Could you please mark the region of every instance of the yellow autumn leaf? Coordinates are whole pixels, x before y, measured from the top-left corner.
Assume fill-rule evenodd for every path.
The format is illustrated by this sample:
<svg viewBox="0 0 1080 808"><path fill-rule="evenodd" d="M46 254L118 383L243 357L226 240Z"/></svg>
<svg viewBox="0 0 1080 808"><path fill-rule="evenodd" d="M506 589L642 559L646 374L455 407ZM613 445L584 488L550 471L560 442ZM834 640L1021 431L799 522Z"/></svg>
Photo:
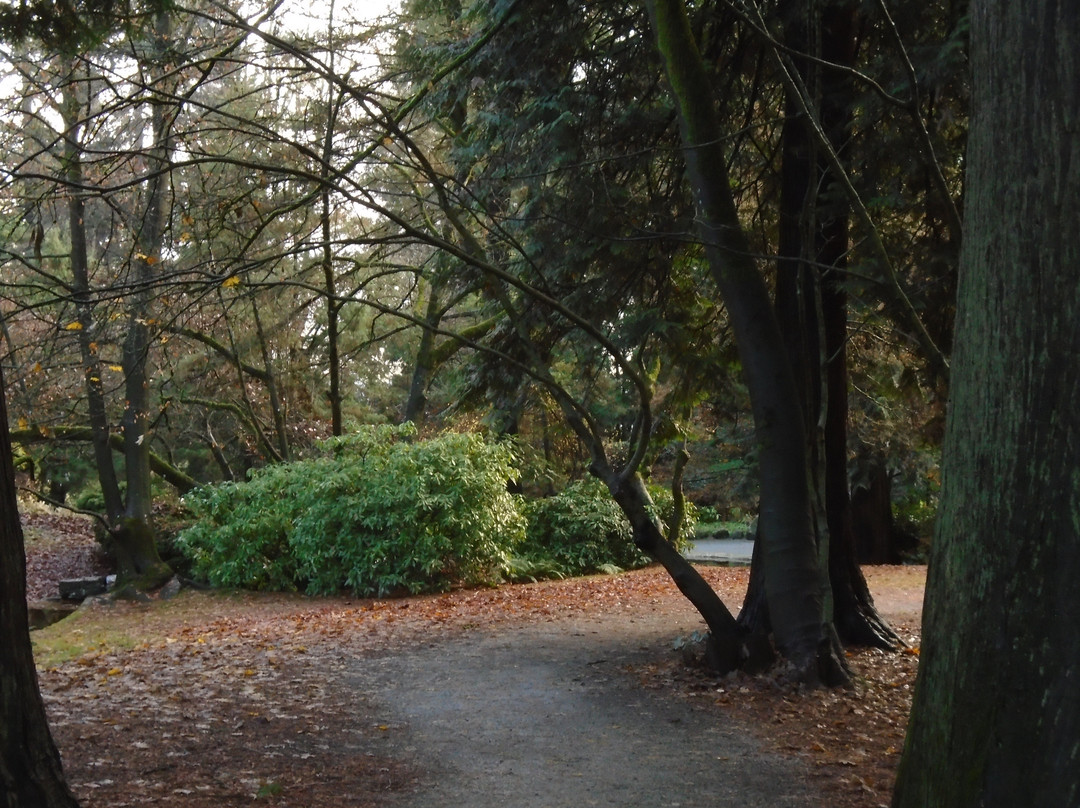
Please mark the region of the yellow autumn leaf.
<svg viewBox="0 0 1080 808"><path fill-rule="evenodd" d="M243 675L246 677L250 677L256 675L256 671L253 669L248 668L243 671Z"/></svg>
<svg viewBox="0 0 1080 808"><path fill-rule="evenodd" d="M231 288L239 285L240 281L239 277L234 275L226 279L221 285L225 288Z"/></svg>
<svg viewBox="0 0 1080 808"><path fill-rule="evenodd" d="M115 676L120 675L124 672L119 668L112 668L107 672L107 676Z"/></svg>
<svg viewBox="0 0 1080 808"><path fill-rule="evenodd" d="M111 365L110 364L109 369L115 372L123 372L123 367L119 365Z"/></svg>
<svg viewBox="0 0 1080 808"><path fill-rule="evenodd" d="M77 322L72 322L64 326L64 330L75 331L82 330L83 328L82 324L76 321Z"/></svg>

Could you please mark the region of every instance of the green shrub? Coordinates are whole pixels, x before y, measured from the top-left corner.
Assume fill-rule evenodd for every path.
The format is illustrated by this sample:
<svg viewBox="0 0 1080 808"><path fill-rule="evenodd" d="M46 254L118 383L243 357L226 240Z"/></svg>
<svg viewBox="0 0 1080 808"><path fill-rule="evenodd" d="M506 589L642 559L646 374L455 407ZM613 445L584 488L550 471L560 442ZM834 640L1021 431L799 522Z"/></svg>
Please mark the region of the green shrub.
<svg viewBox="0 0 1080 808"><path fill-rule="evenodd" d="M347 589L359 595L383 595L401 590L412 592L443 590L456 583L473 584L497 580L512 549L525 535L519 499L507 492L507 481L515 476L513 453L505 445L487 443L476 435L448 434L426 441L408 442L414 431L408 427L369 427L352 436L325 441L317 458L261 469L246 483L211 486L189 495L188 504L198 521L178 541L194 562L195 570L215 585L275 589L302 588L312 594L327 594Z"/></svg>
<svg viewBox="0 0 1080 808"><path fill-rule="evenodd" d="M535 571L540 570L546 577L558 577L551 573L556 570L560 577L637 568L649 563L650 559L634 545L630 523L602 483L593 477L569 484L556 496L531 501L527 507L529 527L526 541L513 568L526 571L521 577L540 577ZM650 486L650 492L662 523L667 523L673 516L673 498L669 489ZM680 544L692 537L695 518L692 505L688 504L688 512L684 517Z"/></svg>

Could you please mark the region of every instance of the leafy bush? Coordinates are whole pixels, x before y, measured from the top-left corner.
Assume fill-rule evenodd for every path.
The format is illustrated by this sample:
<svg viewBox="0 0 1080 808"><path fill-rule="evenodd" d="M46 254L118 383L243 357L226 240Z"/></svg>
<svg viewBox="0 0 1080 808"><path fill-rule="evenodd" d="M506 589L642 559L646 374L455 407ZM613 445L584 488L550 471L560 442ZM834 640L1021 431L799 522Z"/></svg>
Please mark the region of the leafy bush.
<svg viewBox="0 0 1080 808"><path fill-rule="evenodd" d="M455 583L479 583L497 580L512 548L524 537L525 525L518 499L507 492L507 481L515 476L513 454L505 445L486 443L476 435L446 434L430 440L409 442L414 429L406 427L368 427L351 436L324 441L316 458L261 469L247 482L206 487L190 494L187 502L197 520L178 540L193 561L195 571L215 585L273 589L303 589L312 594L329 594L346 588L359 595L383 595L400 590L413 592L442 590Z"/></svg>
<svg viewBox="0 0 1080 808"><path fill-rule="evenodd" d="M609 573L644 566L651 560L633 544L631 525L603 484L594 477L571 483L556 496L530 501L527 508L529 526L526 542L510 571L526 578L571 576L599 572ZM666 525L673 515L673 497L668 489L650 486L650 492L661 520ZM695 520L693 506L688 503L688 512L684 517L681 535L684 541L691 537Z"/></svg>

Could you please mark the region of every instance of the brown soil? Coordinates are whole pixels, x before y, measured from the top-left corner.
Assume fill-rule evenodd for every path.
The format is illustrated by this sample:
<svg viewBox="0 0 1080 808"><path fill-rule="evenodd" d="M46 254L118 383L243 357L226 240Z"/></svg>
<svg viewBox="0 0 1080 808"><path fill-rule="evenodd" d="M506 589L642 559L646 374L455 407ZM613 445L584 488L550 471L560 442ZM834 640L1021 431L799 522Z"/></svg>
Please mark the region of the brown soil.
<svg viewBox="0 0 1080 808"><path fill-rule="evenodd" d="M916 663L924 567L873 567L865 571L880 608L911 646L906 654L855 650L848 655L857 683L848 691L805 690L783 676L717 678L686 666L673 645L704 626L660 570L386 601L186 592L170 602L143 604L99 602L36 636L42 688L70 782L85 807L141 805L208 807L258 803L283 806L600 805L886 806L904 733ZM704 572L731 608L737 608L746 584L746 569L704 568Z"/></svg>

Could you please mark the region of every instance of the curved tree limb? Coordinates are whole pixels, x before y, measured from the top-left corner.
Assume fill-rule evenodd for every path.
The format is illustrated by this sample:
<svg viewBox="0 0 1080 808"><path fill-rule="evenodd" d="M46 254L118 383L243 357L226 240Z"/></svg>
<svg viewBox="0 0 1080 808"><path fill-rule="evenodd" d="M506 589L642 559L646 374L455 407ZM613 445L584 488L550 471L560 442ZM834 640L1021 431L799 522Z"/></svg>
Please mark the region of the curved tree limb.
<svg viewBox="0 0 1080 808"><path fill-rule="evenodd" d="M31 427L13 430L10 435L13 442L23 444L46 443L56 441L93 441L93 430L87 426L60 426L51 428ZM150 466L152 471L175 488L182 495L201 484L192 477L179 469L154 452L150 452ZM124 441L122 435L114 433L109 435L109 445L115 451L121 454L124 450Z"/></svg>

